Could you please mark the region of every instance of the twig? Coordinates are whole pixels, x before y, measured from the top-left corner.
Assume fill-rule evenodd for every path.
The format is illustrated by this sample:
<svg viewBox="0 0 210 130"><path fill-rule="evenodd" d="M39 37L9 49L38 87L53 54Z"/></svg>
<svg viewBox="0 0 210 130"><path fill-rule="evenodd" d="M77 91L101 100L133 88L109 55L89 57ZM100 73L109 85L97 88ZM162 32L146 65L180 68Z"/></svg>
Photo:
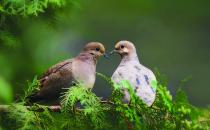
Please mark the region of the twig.
<svg viewBox="0 0 210 130"><path fill-rule="evenodd" d="M39 112L43 112L46 107L49 111L54 112L61 112L61 107L60 105L50 106L40 106L37 104L36 106L36 104L33 106L24 106L29 110ZM8 108L12 106L13 105L0 105L0 113L4 112L8 112ZM115 105L115 103L110 101L101 101L100 103L104 104L108 104ZM78 112L83 112L84 109L77 108L73 109Z"/></svg>
<svg viewBox="0 0 210 130"><path fill-rule="evenodd" d="M29 110L39 112L43 112L45 109L46 107L49 111L54 112L61 112L61 107L60 105L50 106L45 106L36 104L32 106L24 106ZM3 112L7 112L9 107L13 106L11 105L0 105L0 113ZM101 104L106 104L115 105L115 103L109 100L103 100L105 101L100 101ZM78 108L75 108L75 111L80 112L81 112L85 109Z"/></svg>
<svg viewBox="0 0 210 130"><path fill-rule="evenodd" d="M108 100L106 101L100 101L100 103L104 104L108 104L115 105L115 103Z"/></svg>
<svg viewBox="0 0 210 130"><path fill-rule="evenodd" d="M31 110L39 112L43 112L44 111L44 107L51 111L56 112L60 112L61 111L61 107L59 106L45 106L41 107L37 106L35 109L35 106L24 106L29 110ZM7 112L9 107L13 106L11 105L0 105L0 112Z"/></svg>

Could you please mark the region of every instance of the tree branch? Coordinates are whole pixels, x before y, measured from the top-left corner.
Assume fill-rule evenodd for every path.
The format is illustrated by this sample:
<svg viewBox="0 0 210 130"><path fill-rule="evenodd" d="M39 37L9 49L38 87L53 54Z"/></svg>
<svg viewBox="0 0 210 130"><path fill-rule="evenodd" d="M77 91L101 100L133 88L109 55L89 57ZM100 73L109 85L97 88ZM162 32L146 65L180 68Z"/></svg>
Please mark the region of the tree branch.
<svg viewBox="0 0 210 130"><path fill-rule="evenodd" d="M24 106L29 110L39 112L43 112L44 110L44 108L46 108L50 111L55 112L61 112L61 106L60 105L50 106L38 106L37 104L37 107L31 106ZM12 106L13 105L0 105L0 113L3 112L8 112L8 108ZM109 101L101 101L102 104L108 104L115 105L113 102ZM83 109L77 108L74 110L81 112L83 111Z"/></svg>
<svg viewBox="0 0 210 130"><path fill-rule="evenodd" d="M61 110L61 106L48 106L38 107L35 109L32 108L35 106L24 106L29 110L31 110L39 112L43 112L44 111L44 107L53 112L60 112ZM0 105L0 113L3 112L7 112L9 107L11 107L11 105Z"/></svg>

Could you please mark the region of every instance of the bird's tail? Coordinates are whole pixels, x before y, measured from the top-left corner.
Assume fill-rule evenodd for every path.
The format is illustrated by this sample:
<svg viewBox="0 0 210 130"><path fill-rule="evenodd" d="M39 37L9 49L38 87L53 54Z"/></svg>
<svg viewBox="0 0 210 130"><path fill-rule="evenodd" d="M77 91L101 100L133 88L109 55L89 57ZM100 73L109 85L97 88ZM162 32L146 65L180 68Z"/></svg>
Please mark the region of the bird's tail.
<svg viewBox="0 0 210 130"><path fill-rule="evenodd" d="M34 103L39 102L43 100L43 97L42 97L36 92L32 94L27 97L26 96L26 101L29 103Z"/></svg>

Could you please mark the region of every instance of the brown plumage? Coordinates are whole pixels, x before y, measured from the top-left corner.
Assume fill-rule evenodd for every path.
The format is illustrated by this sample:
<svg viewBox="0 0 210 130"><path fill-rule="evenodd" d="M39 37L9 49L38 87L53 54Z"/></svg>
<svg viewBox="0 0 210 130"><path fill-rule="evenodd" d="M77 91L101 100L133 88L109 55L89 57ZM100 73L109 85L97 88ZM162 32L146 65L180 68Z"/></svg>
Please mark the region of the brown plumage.
<svg viewBox="0 0 210 130"><path fill-rule="evenodd" d="M80 82L84 84L84 87L90 88L90 89L94 86L95 80L95 76L97 60L99 57L105 54L105 50L104 46L100 43L96 42L91 42L86 45L81 53L77 56L75 58L66 60L55 65L48 69L40 79L40 90L32 95L28 97L30 102L53 102L53 104L58 103L59 103L59 96L60 98L62 92L66 90L63 88L67 88L71 86L75 82Z"/></svg>

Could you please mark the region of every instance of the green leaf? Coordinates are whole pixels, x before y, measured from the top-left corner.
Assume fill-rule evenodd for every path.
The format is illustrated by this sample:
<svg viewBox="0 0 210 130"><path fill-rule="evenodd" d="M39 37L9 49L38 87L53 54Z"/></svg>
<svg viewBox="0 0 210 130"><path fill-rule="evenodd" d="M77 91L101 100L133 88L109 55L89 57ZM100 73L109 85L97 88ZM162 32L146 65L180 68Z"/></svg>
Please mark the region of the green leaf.
<svg viewBox="0 0 210 130"><path fill-rule="evenodd" d="M86 88L85 88L83 84L79 83L80 84L76 84L76 86L72 86L68 88L66 92L64 92L63 96L61 96L62 101L61 99L62 112L66 113L69 112L74 111L74 108L76 104L80 102L80 103L84 109L83 108L84 114L85 116L89 116L91 121L94 128L99 129L103 128L104 124L104 118L103 109L100 103L100 98L99 98L93 93Z"/></svg>
<svg viewBox="0 0 210 130"><path fill-rule="evenodd" d="M175 102L176 103L183 103L187 104L188 102L187 96L186 95L183 90L179 89L178 89L176 93Z"/></svg>
<svg viewBox="0 0 210 130"><path fill-rule="evenodd" d="M4 9L2 5L0 5L0 12L4 12Z"/></svg>
<svg viewBox="0 0 210 130"><path fill-rule="evenodd" d="M1 76L0 79L0 103L7 103L5 104L11 103L13 99L12 90L12 89L9 83L5 81Z"/></svg>
<svg viewBox="0 0 210 130"><path fill-rule="evenodd" d="M152 80L150 86L152 86L152 88L156 90L157 88L157 81L156 80Z"/></svg>
<svg viewBox="0 0 210 130"><path fill-rule="evenodd" d="M170 93L166 88L167 87L165 87L161 85L159 85L158 88L158 92L160 96L160 98L163 104L167 107L170 112L172 111L172 104L173 106L172 101L172 97Z"/></svg>
<svg viewBox="0 0 210 130"><path fill-rule="evenodd" d="M23 101L26 101L27 97L31 95L37 90L39 90L40 83L38 79L37 80L37 76L34 76L34 80L33 78L32 82L28 81L28 85L26 90L25 91L24 98L23 96Z"/></svg>

